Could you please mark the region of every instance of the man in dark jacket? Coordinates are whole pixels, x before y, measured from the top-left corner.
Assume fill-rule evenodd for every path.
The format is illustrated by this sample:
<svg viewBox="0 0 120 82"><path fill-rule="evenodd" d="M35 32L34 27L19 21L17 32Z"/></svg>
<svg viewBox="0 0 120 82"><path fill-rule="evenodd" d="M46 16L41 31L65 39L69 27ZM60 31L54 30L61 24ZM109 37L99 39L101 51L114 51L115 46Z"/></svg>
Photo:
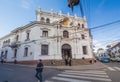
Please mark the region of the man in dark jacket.
<svg viewBox="0 0 120 82"><path fill-rule="evenodd" d="M38 82L42 82L42 74L44 65L43 64L41 58L38 62L36 69L36 75L35 75L38 80Z"/></svg>

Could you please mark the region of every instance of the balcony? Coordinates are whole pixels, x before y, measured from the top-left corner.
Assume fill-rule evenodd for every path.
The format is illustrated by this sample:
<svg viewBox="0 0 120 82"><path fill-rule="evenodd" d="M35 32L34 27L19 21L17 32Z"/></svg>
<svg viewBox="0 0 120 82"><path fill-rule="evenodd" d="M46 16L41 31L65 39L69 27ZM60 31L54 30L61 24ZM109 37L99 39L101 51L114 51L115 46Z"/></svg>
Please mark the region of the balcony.
<svg viewBox="0 0 120 82"><path fill-rule="evenodd" d="M18 48L20 46L20 42L18 41L14 41L16 42L12 42L10 46L12 48Z"/></svg>
<svg viewBox="0 0 120 82"><path fill-rule="evenodd" d="M7 47L9 47L10 44L6 43L7 44L3 44L2 48Z"/></svg>

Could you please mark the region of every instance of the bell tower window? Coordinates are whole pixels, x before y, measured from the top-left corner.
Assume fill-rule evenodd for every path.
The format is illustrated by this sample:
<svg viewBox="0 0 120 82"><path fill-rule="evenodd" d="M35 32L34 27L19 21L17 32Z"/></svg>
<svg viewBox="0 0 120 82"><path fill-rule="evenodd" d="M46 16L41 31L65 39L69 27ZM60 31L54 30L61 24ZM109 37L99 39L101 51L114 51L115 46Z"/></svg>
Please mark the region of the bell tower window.
<svg viewBox="0 0 120 82"><path fill-rule="evenodd" d="M50 23L50 19L48 17L46 20L46 23Z"/></svg>
<svg viewBox="0 0 120 82"><path fill-rule="evenodd" d="M67 31L63 31L63 37L65 38L69 38L69 32Z"/></svg>

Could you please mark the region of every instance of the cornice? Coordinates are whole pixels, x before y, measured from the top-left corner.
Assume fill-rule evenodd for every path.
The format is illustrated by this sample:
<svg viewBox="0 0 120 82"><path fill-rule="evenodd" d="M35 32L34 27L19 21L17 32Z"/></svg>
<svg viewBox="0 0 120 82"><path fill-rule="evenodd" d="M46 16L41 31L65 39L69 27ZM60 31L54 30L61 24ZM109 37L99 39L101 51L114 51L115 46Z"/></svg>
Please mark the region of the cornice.
<svg viewBox="0 0 120 82"><path fill-rule="evenodd" d="M38 25L45 25L54 26L54 24L52 23L46 23L38 21L33 21L35 22L32 22L24 26L16 28L16 29L10 32L15 33L19 31L19 30L23 30L27 28L32 27L35 25L35 26Z"/></svg>

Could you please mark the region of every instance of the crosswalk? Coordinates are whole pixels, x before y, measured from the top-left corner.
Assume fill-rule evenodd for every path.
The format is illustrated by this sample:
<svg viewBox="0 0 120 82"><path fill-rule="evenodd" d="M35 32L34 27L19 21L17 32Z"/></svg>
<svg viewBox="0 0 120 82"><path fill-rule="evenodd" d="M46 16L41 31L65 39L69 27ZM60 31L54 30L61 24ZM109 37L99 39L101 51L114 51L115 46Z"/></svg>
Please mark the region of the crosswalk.
<svg viewBox="0 0 120 82"><path fill-rule="evenodd" d="M93 70L79 71L66 70L64 71L59 74L56 75L58 76L55 76L50 79L45 81L46 82L111 82L112 81L109 77L105 71Z"/></svg>
<svg viewBox="0 0 120 82"><path fill-rule="evenodd" d="M112 71L120 71L120 67L107 67L106 71L107 70Z"/></svg>

